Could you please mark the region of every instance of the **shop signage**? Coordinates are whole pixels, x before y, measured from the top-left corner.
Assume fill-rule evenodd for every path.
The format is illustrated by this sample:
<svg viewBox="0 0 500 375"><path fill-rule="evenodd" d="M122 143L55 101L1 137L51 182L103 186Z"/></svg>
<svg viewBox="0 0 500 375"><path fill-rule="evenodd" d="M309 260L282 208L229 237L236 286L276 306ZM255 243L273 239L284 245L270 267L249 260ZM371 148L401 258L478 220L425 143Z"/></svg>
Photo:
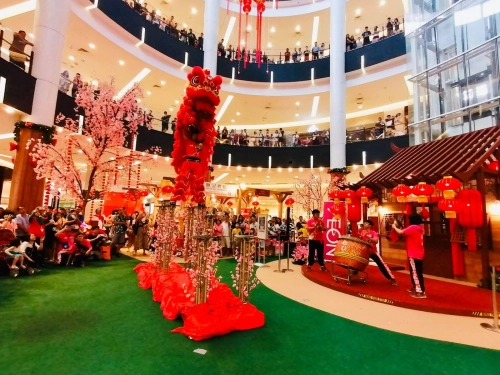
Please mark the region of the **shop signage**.
<svg viewBox="0 0 500 375"><path fill-rule="evenodd" d="M235 197L236 195L235 191L229 186L225 184L221 184L215 183L205 182L205 194L208 195L214 194L215 196L228 197Z"/></svg>
<svg viewBox="0 0 500 375"><path fill-rule="evenodd" d="M339 220L334 220L334 214L330 210L334 203L332 202L325 202L323 210L323 220L327 229L324 235L324 259L327 261L332 261L333 259L334 251L339 237L346 234L346 226L345 215Z"/></svg>
<svg viewBox="0 0 500 375"><path fill-rule="evenodd" d="M259 189L255 189L255 196L270 197L270 190Z"/></svg>

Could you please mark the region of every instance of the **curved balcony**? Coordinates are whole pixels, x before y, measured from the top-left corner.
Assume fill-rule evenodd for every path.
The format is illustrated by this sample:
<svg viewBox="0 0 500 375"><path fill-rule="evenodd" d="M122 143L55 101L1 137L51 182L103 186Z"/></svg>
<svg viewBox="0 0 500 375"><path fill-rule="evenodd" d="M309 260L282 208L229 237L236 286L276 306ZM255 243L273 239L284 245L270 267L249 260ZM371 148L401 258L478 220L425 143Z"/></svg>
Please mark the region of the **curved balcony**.
<svg viewBox="0 0 500 375"><path fill-rule="evenodd" d="M144 43L155 49L159 52L179 62L190 66L203 65L203 51L190 46L163 31L130 8L127 3L121 0L102 0L98 2L98 7L104 14L139 40L144 36ZM272 73L274 83L308 81L313 77L317 79L328 78L330 73L329 68L329 57L311 61L292 64L261 64L260 69L256 63L250 63L244 68L242 62L218 57L218 63L217 74L230 79L255 82L270 82ZM405 34L401 33L372 44L345 53L345 59L346 73L354 71L387 61L406 54Z"/></svg>
<svg viewBox="0 0 500 375"><path fill-rule="evenodd" d="M217 143L214 150L213 165L228 165L229 153L231 157L231 165L236 165L267 168L269 164L269 157L271 157L272 168L280 167L285 168L291 166L295 168L300 167L309 168L312 155L315 167L328 167L330 160L330 145L303 147L258 147L236 146ZM395 154L391 147L391 142L398 147L408 147L410 138L406 135L396 137L350 143L346 147L347 165L363 165L363 156L365 164L383 163ZM170 156L173 148L173 135L153 130L140 127L136 145L137 151L146 151L155 146L160 146L164 156Z"/></svg>

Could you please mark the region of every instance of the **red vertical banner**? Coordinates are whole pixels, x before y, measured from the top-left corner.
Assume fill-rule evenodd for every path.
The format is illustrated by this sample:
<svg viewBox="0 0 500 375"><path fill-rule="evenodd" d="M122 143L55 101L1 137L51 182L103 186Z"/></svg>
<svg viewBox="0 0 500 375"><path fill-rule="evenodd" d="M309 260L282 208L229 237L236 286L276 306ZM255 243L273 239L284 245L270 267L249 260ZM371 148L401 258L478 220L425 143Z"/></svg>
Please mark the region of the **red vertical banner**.
<svg viewBox="0 0 500 375"><path fill-rule="evenodd" d="M323 220L327 229L324 235L324 257L326 261L333 261L333 254L339 237L346 234L346 225L345 208L343 211L344 213L339 220L334 219L334 215L330 210L334 203L335 202L325 202L323 209ZM345 205L345 203L341 201L340 205Z"/></svg>

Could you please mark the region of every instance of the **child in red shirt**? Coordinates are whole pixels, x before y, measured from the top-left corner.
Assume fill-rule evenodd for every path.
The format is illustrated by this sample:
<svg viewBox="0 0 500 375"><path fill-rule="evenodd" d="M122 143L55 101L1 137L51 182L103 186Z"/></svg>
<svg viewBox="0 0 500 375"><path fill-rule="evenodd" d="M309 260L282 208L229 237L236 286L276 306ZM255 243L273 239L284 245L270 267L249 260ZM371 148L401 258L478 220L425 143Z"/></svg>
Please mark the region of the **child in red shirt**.
<svg viewBox="0 0 500 375"><path fill-rule="evenodd" d="M424 231L421 225L423 221L421 216L418 214L411 214L409 217L409 222L410 224L407 228L400 230L394 222L393 227L395 231L400 234L404 234L406 238L406 246L408 259L410 267L410 276L413 288L408 290L413 298L426 298L423 273L423 262L424 254L423 237Z"/></svg>

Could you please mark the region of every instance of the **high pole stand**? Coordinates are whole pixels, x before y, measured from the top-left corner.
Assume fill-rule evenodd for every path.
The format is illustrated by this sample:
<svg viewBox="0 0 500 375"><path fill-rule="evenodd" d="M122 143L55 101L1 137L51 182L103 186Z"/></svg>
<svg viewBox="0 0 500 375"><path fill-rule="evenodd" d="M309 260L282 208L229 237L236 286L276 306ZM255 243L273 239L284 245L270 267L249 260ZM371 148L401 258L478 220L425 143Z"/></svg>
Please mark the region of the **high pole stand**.
<svg viewBox="0 0 500 375"><path fill-rule="evenodd" d="M482 328L495 332L500 333L500 328L498 322L498 308L497 304L496 275L496 266L492 267L492 289L493 311L493 325L492 325L488 323L482 323L480 324Z"/></svg>
<svg viewBox="0 0 500 375"><path fill-rule="evenodd" d="M291 237L290 226L291 219L290 221L290 207L287 207L286 213L287 213L286 225L287 225L286 229L287 247L287 262L286 271L290 272L294 272L294 270L289 268L290 250L290 241Z"/></svg>
<svg viewBox="0 0 500 375"><path fill-rule="evenodd" d="M294 272L294 271L292 268L291 270L289 266L290 252L290 240L288 240L287 245L287 264L286 271L290 272Z"/></svg>
<svg viewBox="0 0 500 375"><path fill-rule="evenodd" d="M265 241L266 240L263 241L259 239L258 242L259 243L257 253L257 263L254 265L260 268L267 268L270 266L266 264ZM262 259L261 260L261 253L260 253L262 248L261 245L263 242L264 244Z"/></svg>
<svg viewBox="0 0 500 375"><path fill-rule="evenodd" d="M207 258L206 253L211 243L215 237L211 236L198 235L192 237L196 242L196 250L197 254L196 265L196 288L195 301L197 305L206 302L208 294L208 289L210 281L209 277L207 275Z"/></svg>
<svg viewBox="0 0 500 375"><path fill-rule="evenodd" d="M273 271L273 272L277 272L282 273L286 272L286 269L281 269L281 250L278 250L278 269ZM279 246L279 249L281 249L281 246Z"/></svg>

